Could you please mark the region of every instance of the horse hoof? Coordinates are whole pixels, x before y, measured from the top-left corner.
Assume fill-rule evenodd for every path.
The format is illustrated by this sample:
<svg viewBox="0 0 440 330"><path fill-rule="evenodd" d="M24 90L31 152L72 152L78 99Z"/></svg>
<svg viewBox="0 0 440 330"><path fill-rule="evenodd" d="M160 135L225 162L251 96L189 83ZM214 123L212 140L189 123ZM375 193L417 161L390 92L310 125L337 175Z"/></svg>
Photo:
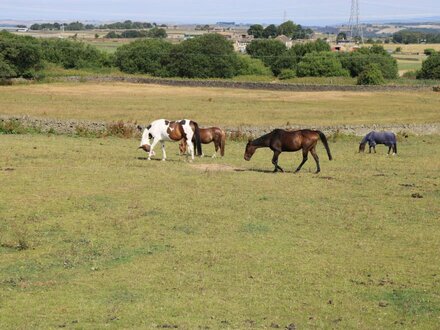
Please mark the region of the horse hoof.
<svg viewBox="0 0 440 330"><path fill-rule="evenodd" d="M149 157L146 159L149 161L152 159Z"/></svg>
<svg viewBox="0 0 440 330"><path fill-rule="evenodd" d="M161 161L166 161L166 159L162 159Z"/></svg>

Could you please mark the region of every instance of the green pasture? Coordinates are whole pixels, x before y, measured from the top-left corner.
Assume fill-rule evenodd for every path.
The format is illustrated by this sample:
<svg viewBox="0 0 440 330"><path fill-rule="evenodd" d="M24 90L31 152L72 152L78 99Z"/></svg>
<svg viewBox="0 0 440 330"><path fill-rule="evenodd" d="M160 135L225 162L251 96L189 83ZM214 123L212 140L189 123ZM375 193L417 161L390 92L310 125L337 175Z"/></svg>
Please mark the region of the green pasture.
<svg viewBox="0 0 440 330"><path fill-rule="evenodd" d="M83 329L120 328L238 329L257 328L284 328L293 324L298 329L318 328L363 329L437 329L440 321L440 190L439 186L440 136L399 138L398 157L386 157L386 147L378 147L378 154L357 154L358 138L340 136L329 139L334 161L328 161L322 143L317 146L323 172L317 176L312 158L298 175L291 173L301 159L300 153L280 155L280 163L289 173L272 174L271 151L258 149L250 163L243 160L244 143L228 142L224 159L198 158L191 164L177 154L178 144L167 144L168 161L145 161L146 154L137 149L139 140L113 138L93 139L51 135L0 135L0 329L63 328ZM213 147L205 146L208 155Z"/></svg>

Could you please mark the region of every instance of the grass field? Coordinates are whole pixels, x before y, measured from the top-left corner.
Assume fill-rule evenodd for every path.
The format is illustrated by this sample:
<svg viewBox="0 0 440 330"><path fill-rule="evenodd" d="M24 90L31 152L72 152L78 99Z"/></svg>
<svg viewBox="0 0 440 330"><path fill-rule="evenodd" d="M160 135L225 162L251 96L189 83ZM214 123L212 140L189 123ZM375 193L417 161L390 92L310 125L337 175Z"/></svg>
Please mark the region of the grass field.
<svg viewBox="0 0 440 330"><path fill-rule="evenodd" d="M42 117L57 118L69 118L93 120L136 120L142 123L147 123L158 118L178 119L183 117L197 120L202 125L228 125L236 127L242 125L269 126L283 126L287 124L299 125L383 124L416 123L440 123L439 107L440 94L432 92L293 92L257 91L234 89L174 87L120 83L116 84L78 83L59 83L57 84L43 84L8 86L0 87L0 114L9 115L19 114Z"/></svg>
<svg viewBox="0 0 440 330"><path fill-rule="evenodd" d="M197 159L192 165L177 155L177 144L167 144L169 162L145 161L145 154L136 149L139 141L112 138L92 139L45 135L0 135L0 329L56 328L181 328L185 329L252 328L283 328L293 323L298 328L384 329L401 328L437 329L440 320L440 232L438 228L440 197L438 165L440 161L439 137L410 137L399 143L399 157L386 157L384 146L374 155L356 153L358 139L342 138L329 142L335 161L329 162L320 144L322 174L314 175L314 164L310 159L300 174L290 172L300 161L300 154L281 154L280 163L289 173L272 175L271 152L259 149L249 164L243 160L244 143L227 143L225 159ZM207 164L208 169L199 170L200 164Z"/></svg>

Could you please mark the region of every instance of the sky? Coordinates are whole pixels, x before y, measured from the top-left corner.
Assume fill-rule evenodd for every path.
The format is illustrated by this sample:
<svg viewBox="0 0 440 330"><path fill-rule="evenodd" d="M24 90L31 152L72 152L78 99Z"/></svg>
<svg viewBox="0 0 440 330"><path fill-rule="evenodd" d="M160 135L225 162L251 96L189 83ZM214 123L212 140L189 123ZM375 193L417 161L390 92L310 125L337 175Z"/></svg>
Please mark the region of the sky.
<svg viewBox="0 0 440 330"><path fill-rule="evenodd" d="M87 21L114 21L130 19L140 21L163 23L214 23L220 21L233 21L239 23L281 23L284 17L302 25L322 25L342 23L347 22L350 16L351 0L320 1L316 0L271 0L218 0L214 1L204 0L56 0L0 0L0 20L34 20L53 21L57 20L70 21L74 20ZM440 0L360 0L361 21L382 21L407 20L427 17L440 16Z"/></svg>

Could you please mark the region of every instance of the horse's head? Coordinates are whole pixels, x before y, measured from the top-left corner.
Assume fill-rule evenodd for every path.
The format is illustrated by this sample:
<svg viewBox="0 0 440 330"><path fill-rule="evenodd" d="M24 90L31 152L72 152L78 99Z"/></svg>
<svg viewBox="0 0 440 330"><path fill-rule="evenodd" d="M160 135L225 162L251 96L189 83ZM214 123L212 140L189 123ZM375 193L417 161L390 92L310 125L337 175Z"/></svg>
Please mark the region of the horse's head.
<svg viewBox="0 0 440 330"><path fill-rule="evenodd" d="M366 151L365 150L366 143L360 143L359 148L359 153L362 152Z"/></svg>
<svg viewBox="0 0 440 330"><path fill-rule="evenodd" d="M151 147L149 144L143 144L145 145L141 145L138 149L141 149L148 153L150 153ZM152 156L155 156L155 152L153 150L152 152Z"/></svg>
<svg viewBox="0 0 440 330"><path fill-rule="evenodd" d="M244 159L249 162L255 152L256 148L256 147L252 145L252 141L253 140L249 139L248 143L247 143L244 155Z"/></svg>

